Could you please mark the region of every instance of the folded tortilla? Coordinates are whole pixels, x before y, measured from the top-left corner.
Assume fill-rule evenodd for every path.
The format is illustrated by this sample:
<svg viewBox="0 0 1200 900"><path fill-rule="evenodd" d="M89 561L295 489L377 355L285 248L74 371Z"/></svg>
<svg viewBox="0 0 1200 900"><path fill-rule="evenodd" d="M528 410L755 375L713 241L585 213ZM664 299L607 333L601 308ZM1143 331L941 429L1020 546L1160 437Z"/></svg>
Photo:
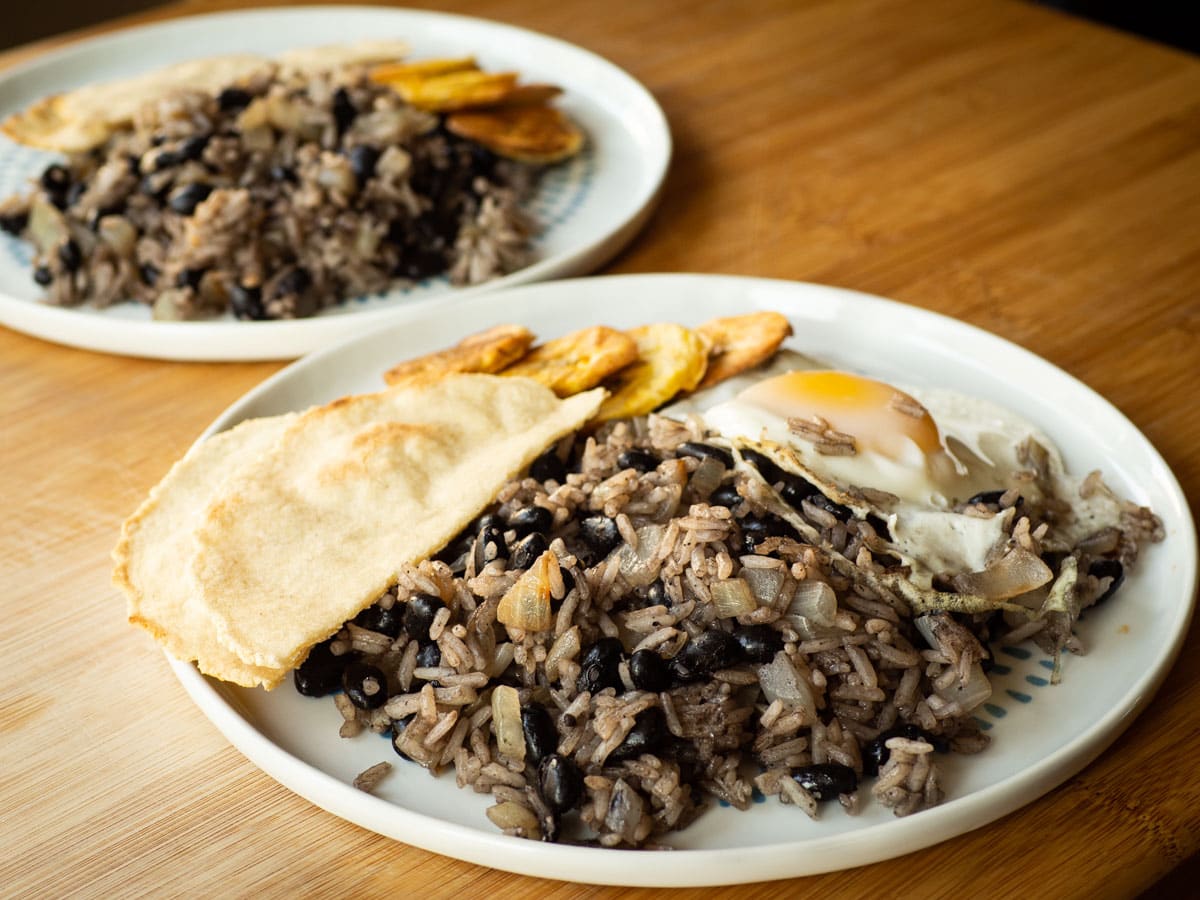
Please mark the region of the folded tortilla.
<svg viewBox="0 0 1200 900"><path fill-rule="evenodd" d="M287 670L295 667L315 644L327 638L392 585L400 565L424 560L439 551L494 499L499 489L556 440L583 425L597 410L605 394L602 388L561 400L549 389L529 379L464 374L448 376L437 382L342 399L299 415L267 451L226 480L195 531L194 602L207 616L218 641L248 666Z"/></svg>
<svg viewBox="0 0 1200 900"><path fill-rule="evenodd" d="M194 605L190 566L194 553L194 533L215 493L228 478L267 450L296 416L290 415L250 420L193 446L123 525L121 538L114 552L114 581L127 595L129 621L148 630L175 658L195 662L203 673L248 687L259 685L273 689L286 675L288 670L248 665L217 641L206 616Z"/></svg>
<svg viewBox="0 0 1200 900"><path fill-rule="evenodd" d="M59 152L85 152L103 144L116 130L129 124L143 105L161 100L183 89L214 93L276 70L282 73L322 71L356 64L367 65L399 59L408 53L407 45L397 40L372 40L352 44L296 49L271 60L254 54L232 54L182 62L125 79L82 87L66 93L48 96L0 122L0 131L19 143Z"/></svg>

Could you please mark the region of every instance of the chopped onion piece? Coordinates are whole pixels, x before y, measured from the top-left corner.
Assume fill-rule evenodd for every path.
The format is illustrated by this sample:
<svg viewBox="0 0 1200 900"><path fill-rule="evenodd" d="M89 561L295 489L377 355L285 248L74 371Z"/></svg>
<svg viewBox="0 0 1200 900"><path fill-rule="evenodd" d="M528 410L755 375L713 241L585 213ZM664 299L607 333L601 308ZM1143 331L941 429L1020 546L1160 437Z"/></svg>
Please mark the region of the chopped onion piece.
<svg viewBox="0 0 1200 900"><path fill-rule="evenodd" d="M772 605L778 596L784 582L784 572L776 568L743 568L740 573L740 577L746 581L754 595L759 605Z"/></svg>
<svg viewBox="0 0 1200 900"><path fill-rule="evenodd" d="M816 704L810 683L797 669L785 651L778 651L771 663L761 666L757 669L760 685L769 704L780 699L787 707L804 709L806 715L806 721L810 723L817 720Z"/></svg>
<svg viewBox="0 0 1200 900"><path fill-rule="evenodd" d="M713 602L717 609L718 618L730 618L751 613L757 608L757 603L749 585L740 576L726 580L715 582L711 587Z"/></svg>
<svg viewBox="0 0 1200 900"><path fill-rule="evenodd" d="M711 457L705 457L700 463L692 474L688 483L695 495L701 497L708 497L719 484L725 472L725 466L719 461Z"/></svg>
<svg viewBox="0 0 1200 900"><path fill-rule="evenodd" d="M964 686L955 679L948 688L937 691L937 695L950 702L957 702L965 712L970 712L991 697L993 689L990 682L979 663L975 663L971 668L967 682Z"/></svg>
<svg viewBox="0 0 1200 900"><path fill-rule="evenodd" d="M530 837L540 837L540 827L536 815L528 808L514 801L505 801L488 808L485 812L489 819L501 830L519 829L526 835Z"/></svg>
<svg viewBox="0 0 1200 900"><path fill-rule="evenodd" d="M803 617L815 625L825 627L833 627L837 608L837 600L835 592L828 584L818 581L804 581L798 585L786 615Z"/></svg>
<svg viewBox="0 0 1200 900"><path fill-rule="evenodd" d="M519 694L515 687L500 685L494 689L491 697L492 715L492 725L497 741L498 750L503 755L515 761L523 761L525 756L525 743L522 728Z"/></svg>
<svg viewBox="0 0 1200 900"><path fill-rule="evenodd" d="M1022 548L1017 547L1009 551L1006 555L983 571L956 575L951 581L957 591L964 594L972 594L992 599L1008 599L1038 588L1053 579L1053 572L1038 556Z"/></svg>
<svg viewBox="0 0 1200 900"><path fill-rule="evenodd" d="M551 567L558 567L557 557L548 549L517 580L501 599L497 608L496 618L504 625L530 632L537 632L547 630L552 622L550 576Z"/></svg>
<svg viewBox="0 0 1200 900"><path fill-rule="evenodd" d="M659 549L665 530L664 526L652 524L636 529L638 545L636 550L624 543L617 552L621 574L630 585L635 587L648 585L655 580L657 572L649 563Z"/></svg>

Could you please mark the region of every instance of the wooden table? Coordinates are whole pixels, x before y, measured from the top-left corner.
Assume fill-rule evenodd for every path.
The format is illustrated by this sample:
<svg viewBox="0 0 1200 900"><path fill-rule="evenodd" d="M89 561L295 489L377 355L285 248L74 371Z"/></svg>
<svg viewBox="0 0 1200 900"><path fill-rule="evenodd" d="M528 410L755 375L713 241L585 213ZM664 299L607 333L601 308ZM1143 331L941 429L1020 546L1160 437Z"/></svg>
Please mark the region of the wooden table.
<svg viewBox="0 0 1200 900"><path fill-rule="evenodd" d="M678 147L660 209L646 230L607 270L726 272L818 281L879 293L964 319L1026 346L1092 385L1128 414L1160 449L1192 498L1200 497L1200 410L1194 387L1200 364L1200 60L1024 3L983 0L671 3L466 0L441 6L540 30L597 51L634 74L661 100ZM127 359L68 349L0 329L0 408L4 415L0 492L7 517L0 542L4 606L11 618L0 651L0 894L22 896L159 894L200 896L334 894L383 895L651 896L519 877L431 855L348 825L279 787L227 744L184 694L152 641L124 622L124 605L108 582L108 557L120 521L218 412L279 365L197 365ZM1195 775L1195 736L1200 726L1200 657L1197 628L1157 701L1104 759L1040 800L999 822L917 854L843 873L721 891L732 897L792 896L806 891L834 896L1131 896L1178 867L1200 847L1200 776ZM160 9L145 20L233 6L221 0L197 0ZM0 65L37 52L54 41L0 56Z"/></svg>

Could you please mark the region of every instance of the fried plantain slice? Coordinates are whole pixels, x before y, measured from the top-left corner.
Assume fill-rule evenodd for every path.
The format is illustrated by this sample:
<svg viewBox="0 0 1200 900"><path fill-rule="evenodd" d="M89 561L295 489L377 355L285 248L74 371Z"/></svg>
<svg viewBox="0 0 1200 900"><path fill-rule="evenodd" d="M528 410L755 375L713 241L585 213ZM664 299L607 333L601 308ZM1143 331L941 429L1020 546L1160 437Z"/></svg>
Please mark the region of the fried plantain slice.
<svg viewBox="0 0 1200 900"><path fill-rule="evenodd" d="M507 95L491 108L504 108L520 106L539 106L544 105L562 93L562 88L552 84L534 83L532 84L516 84Z"/></svg>
<svg viewBox="0 0 1200 900"><path fill-rule="evenodd" d="M535 348L500 374L530 377L550 388L561 398L592 388L622 368L636 361L638 357L638 346L635 339L622 332L603 326L592 326L549 341Z"/></svg>
<svg viewBox="0 0 1200 900"><path fill-rule="evenodd" d="M538 164L548 164L568 158L580 150L584 142L583 133L564 113L552 107L532 105L518 105L510 107L454 113L446 119L446 128L454 134L481 144L502 156L524 162Z"/></svg>
<svg viewBox="0 0 1200 900"><path fill-rule="evenodd" d="M388 85L402 81L421 80L442 75L465 71L478 71L478 64L473 56L453 58L439 58L408 62L387 63L373 67L369 73L370 79L376 83Z"/></svg>
<svg viewBox="0 0 1200 900"><path fill-rule="evenodd" d="M603 421L647 414L671 400L678 392L693 390L705 375L710 343L701 333L674 323L659 323L633 328L626 333L636 341L639 357L638 361L617 373L609 387L612 393L603 403L594 421Z"/></svg>
<svg viewBox="0 0 1200 900"><path fill-rule="evenodd" d="M384 380L389 386L433 381L449 373L496 373L523 357L535 339L535 335L524 327L510 324L497 326L465 338L453 347L399 363L384 373Z"/></svg>
<svg viewBox="0 0 1200 900"><path fill-rule="evenodd" d="M402 79L388 83L409 104L420 109L432 112L451 112L491 105L502 101L516 86L517 74L512 72L457 71L431 77Z"/></svg>
<svg viewBox="0 0 1200 900"><path fill-rule="evenodd" d="M767 361L774 355L785 338L792 334L792 329L786 317L774 311L761 311L738 316L715 318L699 326L697 330L712 342L706 373L697 388L704 389Z"/></svg>

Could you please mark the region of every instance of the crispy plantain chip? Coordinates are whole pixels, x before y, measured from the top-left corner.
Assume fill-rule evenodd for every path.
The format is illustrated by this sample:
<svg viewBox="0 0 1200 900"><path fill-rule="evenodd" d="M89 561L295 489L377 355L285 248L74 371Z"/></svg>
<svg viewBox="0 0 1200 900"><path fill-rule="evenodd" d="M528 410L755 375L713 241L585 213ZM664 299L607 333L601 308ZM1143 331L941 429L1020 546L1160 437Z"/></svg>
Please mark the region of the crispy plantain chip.
<svg viewBox="0 0 1200 900"><path fill-rule="evenodd" d="M660 323L633 328L626 333L636 341L639 360L618 373L608 386L613 393L602 405L595 420L600 421L644 415L663 405L680 392L693 390L705 375L710 342L698 332L674 323Z"/></svg>
<svg viewBox="0 0 1200 900"><path fill-rule="evenodd" d="M498 109L454 113L447 118L446 127L454 134L481 144L500 155L528 163L546 164L560 161L576 154L583 145L583 133L563 112L551 107L532 105L518 105Z"/></svg>
<svg viewBox="0 0 1200 900"><path fill-rule="evenodd" d="M478 71L478 66L473 56L466 57L429 59L413 62L398 62L379 65L371 69L369 75L373 82L389 85L401 81L420 80L461 71Z"/></svg>
<svg viewBox="0 0 1200 900"><path fill-rule="evenodd" d="M414 107L431 112L451 112L499 103L516 86L517 74L511 72L491 73L479 71L457 71L430 77L420 77L397 80L389 83L403 99Z"/></svg>
<svg viewBox="0 0 1200 900"><path fill-rule="evenodd" d="M633 338L619 331L603 326L593 326L552 340L534 349L513 365L503 371L503 375L530 377L553 390L560 397L566 397L593 387L620 369L636 361L638 357L638 345Z"/></svg>
<svg viewBox="0 0 1200 900"><path fill-rule="evenodd" d="M712 342L706 373L697 388L704 389L765 362L774 355L785 338L793 333L790 324L783 315L771 310L730 317L715 318L699 326L697 330Z"/></svg>
<svg viewBox="0 0 1200 900"><path fill-rule="evenodd" d="M384 380L389 386L432 382L449 373L497 373L524 355L536 337L532 332L518 325L500 325L465 338L455 346L424 356L399 363L384 373Z"/></svg>

